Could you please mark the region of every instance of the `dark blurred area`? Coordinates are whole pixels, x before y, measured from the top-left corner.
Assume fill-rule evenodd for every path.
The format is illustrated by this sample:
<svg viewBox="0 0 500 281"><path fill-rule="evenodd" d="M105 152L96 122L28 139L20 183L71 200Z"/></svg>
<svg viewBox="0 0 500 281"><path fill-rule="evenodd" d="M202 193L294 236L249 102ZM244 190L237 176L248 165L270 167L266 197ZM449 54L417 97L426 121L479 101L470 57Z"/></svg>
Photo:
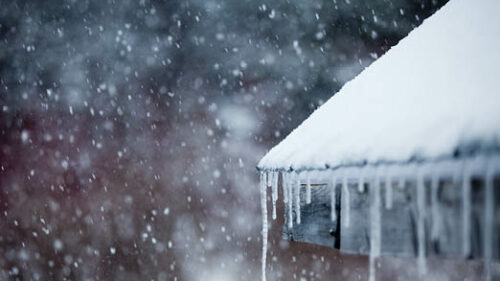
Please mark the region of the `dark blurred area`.
<svg viewBox="0 0 500 281"><path fill-rule="evenodd" d="M265 151L277 143L344 84L385 52L447 1L382 0L368 1L341 0L287 1L146 1L84 1L18 1L0 0L0 280L256 280L260 274L261 225L256 164ZM290 248L283 246L281 251L274 251L269 258L273 277L284 280L299 279L306 273L308 280L326 280L322 272L331 270L319 256L313 261L297 259ZM356 273L345 260L328 261Z"/></svg>

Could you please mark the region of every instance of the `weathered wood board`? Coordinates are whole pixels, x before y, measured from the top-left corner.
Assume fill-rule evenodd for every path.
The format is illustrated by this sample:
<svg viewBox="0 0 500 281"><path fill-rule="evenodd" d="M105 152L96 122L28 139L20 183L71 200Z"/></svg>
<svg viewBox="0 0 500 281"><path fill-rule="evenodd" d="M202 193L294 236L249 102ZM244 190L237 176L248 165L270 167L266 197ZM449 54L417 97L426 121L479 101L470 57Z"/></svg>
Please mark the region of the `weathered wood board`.
<svg viewBox="0 0 500 281"><path fill-rule="evenodd" d="M346 189L337 184L337 188L341 190L340 207L340 249L345 252L355 254L368 254L370 247L370 220L370 216L369 212L370 208L370 197L367 189L359 193L357 186L348 183L347 191L349 192L349 196L346 196ZM350 206L349 211L346 206L346 205ZM347 201L349 197L349 204Z"/></svg>
<svg viewBox="0 0 500 281"><path fill-rule="evenodd" d="M306 204L305 200L301 200L301 216L302 220L301 224L296 224L296 217L297 215L293 207L293 227L289 230L287 223L284 224L283 229L283 237L290 240L310 243L325 246L335 247L335 243L339 244L339 229L337 221L332 221L330 217L331 208L330 201L330 187L324 184L322 185L313 185L311 188L311 204ZM304 184L301 189L301 198L305 198L306 189ZM285 214L288 214L288 205L285 203ZM340 197L339 192L337 192L337 203ZM340 209L340 205L336 204L337 210Z"/></svg>

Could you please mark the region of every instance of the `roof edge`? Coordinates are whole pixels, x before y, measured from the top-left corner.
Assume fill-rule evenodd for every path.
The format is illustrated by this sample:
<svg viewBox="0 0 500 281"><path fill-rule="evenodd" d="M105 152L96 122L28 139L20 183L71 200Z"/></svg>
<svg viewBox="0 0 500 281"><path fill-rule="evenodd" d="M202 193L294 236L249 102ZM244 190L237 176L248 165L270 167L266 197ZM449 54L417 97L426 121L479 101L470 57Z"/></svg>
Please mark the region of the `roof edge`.
<svg viewBox="0 0 500 281"><path fill-rule="evenodd" d="M453 160L456 161L465 160L477 157L483 158L498 157L500 156L500 148L495 148L497 149L479 152L465 153L458 153L451 155L449 154L436 157L412 157L406 160L399 161L395 160L380 160L372 162L366 161L346 163L334 166L331 166L325 163L324 167L302 167L298 168L290 167L264 167L256 166L257 171L262 172L296 172L298 173L312 171L318 171L335 170L343 168L361 168L367 166L403 165L407 165L429 163L435 163Z"/></svg>

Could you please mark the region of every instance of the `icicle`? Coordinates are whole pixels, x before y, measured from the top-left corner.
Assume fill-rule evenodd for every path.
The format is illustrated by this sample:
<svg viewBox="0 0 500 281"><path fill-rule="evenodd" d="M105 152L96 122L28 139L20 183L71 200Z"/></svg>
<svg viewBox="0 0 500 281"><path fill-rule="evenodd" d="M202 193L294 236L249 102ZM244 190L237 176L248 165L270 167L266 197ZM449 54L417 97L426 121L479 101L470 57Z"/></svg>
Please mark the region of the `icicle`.
<svg viewBox="0 0 500 281"><path fill-rule="evenodd" d="M296 177L295 186L295 203L296 219L296 223L299 224L301 223L301 218L300 199L300 191L301 187L300 180L298 174L296 174L295 177Z"/></svg>
<svg viewBox="0 0 500 281"><path fill-rule="evenodd" d="M273 172L272 175L271 185L272 189L272 204L273 208L272 213L272 219L275 220L276 220L277 217L276 212L276 203L278 199L278 182L279 172Z"/></svg>
<svg viewBox="0 0 500 281"><path fill-rule="evenodd" d="M462 252L464 257L468 257L470 254L470 229L471 211L470 178L470 170L466 162L465 165L462 180L462 216L463 220L462 225L462 240L463 238L462 247L463 245Z"/></svg>
<svg viewBox="0 0 500 281"><path fill-rule="evenodd" d="M310 174L308 173L306 173L306 204L310 204L311 202L311 189Z"/></svg>
<svg viewBox="0 0 500 281"><path fill-rule="evenodd" d="M364 189L365 180L366 166L364 167L359 168L359 172L358 187L358 192L364 192L365 188Z"/></svg>
<svg viewBox="0 0 500 281"><path fill-rule="evenodd" d="M424 176L422 171L417 171L417 215L418 213L417 222L417 229L418 251L418 269L420 274L426 273L426 269L425 254L426 256L425 247L425 240L426 242L425 235L425 195Z"/></svg>
<svg viewBox="0 0 500 281"><path fill-rule="evenodd" d="M347 182L347 176L344 176L342 185L343 187L343 191L344 191L342 195L345 197L345 223L345 227L349 227L350 225L350 195Z"/></svg>
<svg viewBox="0 0 500 281"><path fill-rule="evenodd" d="M262 239L263 243L262 250L262 280L265 281L266 279L266 269L267 247L268 232L267 217L267 192L266 175L263 171L260 174L260 189L261 201L262 223Z"/></svg>
<svg viewBox="0 0 500 281"><path fill-rule="evenodd" d="M331 220L334 221L337 219L336 210L336 179L334 176L331 180L330 190L331 196L330 204L331 206Z"/></svg>
<svg viewBox="0 0 500 281"><path fill-rule="evenodd" d="M403 189L405 185L405 178L402 174L399 178L398 187L401 189Z"/></svg>
<svg viewBox="0 0 500 281"><path fill-rule="evenodd" d="M371 220L370 225L370 245L369 268L369 281L375 281L376 277L375 276L375 262L376 258L380 255L381 249L381 221L380 184L380 180L376 174L374 181L370 185L370 195L372 196L371 200L370 211Z"/></svg>
<svg viewBox="0 0 500 281"><path fill-rule="evenodd" d="M432 218L431 233L431 237L432 241L434 241L438 240L440 232L440 225L441 221L439 209L438 194L438 189L439 179L437 174L436 174L432 177L431 184L431 201L432 207L431 205Z"/></svg>
<svg viewBox="0 0 500 281"><path fill-rule="evenodd" d="M280 172L276 171L275 173L274 171L274 175L272 184L276 186L277 187L278 187L279 179ZM276 194L277 196L278 198L278 194Z"/></svg>
<svg viewBox="0 0 500 281"><path fill-rule="evenodd" d="M485 215L485 228L483 242L483 248L485 268L485 281L491 281L491 268L492 246L493 229L494 211L494 205L493 182L493 178L494 174L492 162L489 162L488 165L486 175L484 180L485 184L485 200L484 209Z"/></svg>
<svg viewBox="0 0 500 281"><path fill-rule="evenodd" d="M287 204L288 202L288 173L284 172L282 174L282 180L283 198L283 203Z"/></svg>
<svg viewBox="0 0 500 281"><path fill-rule="evenodd" d="M391 178L389 177L387 177L385 181L385 206L388 210L392 209L393 201L393 192Z"/></svg>
<svg viewBox="0 0 500 281"><path fill-rule="evenodd" d="M292 214L293 208L293 201L292 184L292 180L288 178L291 176L287 176L287 180L286 187L287 185L287 190L288 196L287 194L288 200L288 227L290 230L293 226L293 212Z"/></svg>
<svg viewBox="0 0 500 281"><path fill-rule="evenodd" d="M451 183L453 187L460 188L462 189L462 179L464 171L464 162L463 160L458 163L454 163L453 168L451 174ZM448 243L450 238L449 235L443 235L440 237L440 241L445 244ZM463 202L463 197L462 200ZM463 214L463 209L462 212Z"/></svg>
<svg viewBox="0 0 500 281"><path fill-rule="evenodd" d="M395 169L394 173L398 175L396 179L396 186L401 190L403 190L405 187L405 183L406 179L405 174L406 176L406 171L407 167L403 165L397 165L393 167Z"/></svg>
<svg viewBox="0 0 500 281"><path fill-rule="evenodd" d="M362 173L359 179L358 184L358 191L360 192L364 192L364 173Z"/></svg>

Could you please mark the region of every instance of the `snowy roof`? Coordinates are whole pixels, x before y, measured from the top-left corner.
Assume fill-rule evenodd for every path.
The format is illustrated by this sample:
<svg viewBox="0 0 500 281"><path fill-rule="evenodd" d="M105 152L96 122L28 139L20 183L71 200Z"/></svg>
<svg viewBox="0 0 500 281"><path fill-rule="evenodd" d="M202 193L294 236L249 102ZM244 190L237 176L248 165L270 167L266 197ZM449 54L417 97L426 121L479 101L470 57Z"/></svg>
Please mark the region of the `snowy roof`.
<svg viewBox="0 0 500 281"><path fill-rule="evenodd" d="M451 156L462 149L474 147L478 151L499 147L500 133L500 35L500 0L452 0L346 85L276 146L265 155L258 165L258 169L313 169L362 163L395 162L405 162L412 159L430 159Z"/></svg>

